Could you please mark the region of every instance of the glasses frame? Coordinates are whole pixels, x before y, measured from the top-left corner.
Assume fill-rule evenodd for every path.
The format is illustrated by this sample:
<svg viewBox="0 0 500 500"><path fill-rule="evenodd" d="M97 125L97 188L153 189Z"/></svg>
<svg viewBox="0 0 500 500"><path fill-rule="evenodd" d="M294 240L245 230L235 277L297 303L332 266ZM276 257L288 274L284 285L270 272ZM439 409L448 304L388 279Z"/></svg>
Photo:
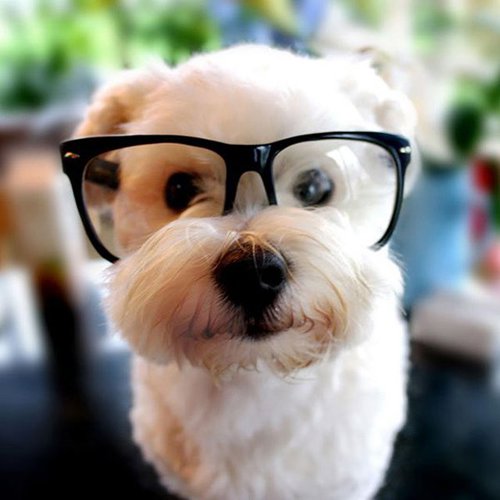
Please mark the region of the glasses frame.
<svg viewBox="0 0 500 500"><path fill-rule="evenodd" d="M88 237L100 256L113 263L119 259L102 244L93 227L84 203L83 188L85 168L92 158L107 152L128 147L166 143L174 143L207 149L217 154L224 160L226 168L226 186L223 215L231 212L235 198L239 181L242 175L247 172L255 172L261 177L270 205L277 205L272 168L273 162L277 155L285 149L296 144L320 140L337 139L370 143L382 147L391 155L397 170L397 189L392 216L384 235L370 248L377 250L387 243L395 228L400 213L403 198L405 173L411 160L411 146L407 139L399 135L383 132L336 131L307 134L287 138L269 143L253 145L239 144L229 144L217 141L189 136L156 134L150 135L112 135L84 137L61 142L60 149L63 171L69 178L79 214Z"/></svg>

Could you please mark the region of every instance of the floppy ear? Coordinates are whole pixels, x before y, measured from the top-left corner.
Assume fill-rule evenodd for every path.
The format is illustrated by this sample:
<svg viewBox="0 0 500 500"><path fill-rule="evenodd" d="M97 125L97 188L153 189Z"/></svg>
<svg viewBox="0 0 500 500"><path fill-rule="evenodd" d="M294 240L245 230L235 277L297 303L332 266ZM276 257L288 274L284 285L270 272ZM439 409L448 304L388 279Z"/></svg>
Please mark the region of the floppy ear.
<svg viewBox="0 0 500 500"><path fill-rule="evenodd" d="M405 180L405 187L404 194L407 195L414 187L420 171L420 157L416 141L416 129L417 117L415 109L412 103L408 97L399 91L395 90L391 90L386 99L379 106L377 110L377 120L385 130L399 134L409 139L412 147L411 162L406 171Z"/></svg>
<svg viewBox="0 0 500 500"><path fill-rule="evenodd" d="M374 47L370 49L365 48L362 53L370 62L371 67L375 70L378 76L384 82L380 87L380 99L374 111L376 121L384 131L400 134L410 140L412 148L412 161L406 172L405 185L405 195L413 188L420 170L420 156L418 151L416 138L418 117L416 107L408 95L410 90L408 82L411 78L411 65L405 60L390 56L380 49Z"/></svg>
<svg viewBox="0 0 500 500"><path fill-rule="evenodd" d="M127 70L118 74L116 79L106 84L94 94L91 104L82 122L77 128L74 135L78 137L85 136L116 134L125 133L124 126L139 116L143 110L143 104L147 96L154 88L158 80L152 72L136 70Z"/></svg>
<svg viewBox="0 0 500 500"><path fill-rule="evenodd" d="M413 103L404 91L404 78L394 78L387 63L383 66L379 60L377 51L371 51L363 50L363 53L346 60L349 65L345 73L345 78L341 83L341 89L346 92L362 116L377 126L377 130L402 135L410 141L412 148L412 161L407 170L405 181L405 195L413 187L419 171L419 157L416 145L417 112Z"/></svg>
<svg viewBox="0 0 500 500"><path fill-rule="evenodd" d="M138 118L144 112L145 102L148 94L152 92L158 82L158 78L152 71L130 70L119 73L115 79L105 85L95 93L89 108L82 122L77 128L74 135L78 137L126 133L126 125ZM112 203L119 188L120 176L120 166L115 153L111 152L93 160L87 165L85 177L85 192L87 204L95 208L104 209Z"/></svg>
<svg viewBox="0 0 500 500"><path fill-rule="evenodd" d="M383 99L378 105L375 111L376 117L376 121L381 125L384 130L399 134L404 136L411 140L414 138L416 125L416 113L413 105L407 96L397 90L389 89Z"/></svg>

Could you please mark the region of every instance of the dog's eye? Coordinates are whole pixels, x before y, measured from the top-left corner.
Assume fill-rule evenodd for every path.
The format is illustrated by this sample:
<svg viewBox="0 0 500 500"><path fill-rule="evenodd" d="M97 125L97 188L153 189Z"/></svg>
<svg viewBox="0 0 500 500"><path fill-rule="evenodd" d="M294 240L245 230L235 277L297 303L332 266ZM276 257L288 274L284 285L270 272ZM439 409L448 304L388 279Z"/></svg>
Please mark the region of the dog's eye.
<svg viewBox="0 0 500 500"><path fill-rule="evenodd" d="M174 210L182 210L188 207L192 200L200 191L197 185L198 177L192 174L184 172L174 173L168 180L165 190L165 197L168 207Z"/></svg>
<svg viewBox="0 0 500 500"><path fill-rule="evenodd" d="M317 169L311 169L300 174L297 179L293 189L294 196L306 207L324 204L330 200L334 190L334 184L332 180L324 171Z"/></svg>

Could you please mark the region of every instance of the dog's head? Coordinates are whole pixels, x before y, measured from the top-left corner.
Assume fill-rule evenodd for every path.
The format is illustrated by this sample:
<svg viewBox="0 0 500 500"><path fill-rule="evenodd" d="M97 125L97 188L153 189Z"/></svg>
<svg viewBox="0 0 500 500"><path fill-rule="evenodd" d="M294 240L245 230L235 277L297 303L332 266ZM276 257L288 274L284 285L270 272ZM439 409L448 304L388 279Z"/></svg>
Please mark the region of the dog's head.
<svg viewBox="0 0 500 500"><path fill-rule="evenodd" d="M137 353L162 363L173 359L205 367L217 376L233 367L253 368L261 363L287 374L336 352L340 347L358 342L369 332L376 300L398 292L399 274L384 250L374 252L369 241L387 225L395 197L389 154L374 143L336 140L290 144L274 157L272 189L258 168L248 168L229 189L227 179L241 162L252 162L247 149L229 149L224 162L223 153L188 144L159 144L132 147L109 153L98 166L114 165L105 189L88 182L87 203L113 219L113 243L123 256L112 272L108 308L112 318ZM408 100L385 84L365 62L351 59L316 60L265 47L242 46L194 58L175 69L160 68L128 73L98 93L77 135L130 134L173 134L203 138L231 145L268 144L291 137L326 131L388 131L412 137L415 117ZM269 149L252 148L253 155L269 153ZM232 204L223 207L232 188ZM270 189L274 191L276 204L270 204Z"/></svg>

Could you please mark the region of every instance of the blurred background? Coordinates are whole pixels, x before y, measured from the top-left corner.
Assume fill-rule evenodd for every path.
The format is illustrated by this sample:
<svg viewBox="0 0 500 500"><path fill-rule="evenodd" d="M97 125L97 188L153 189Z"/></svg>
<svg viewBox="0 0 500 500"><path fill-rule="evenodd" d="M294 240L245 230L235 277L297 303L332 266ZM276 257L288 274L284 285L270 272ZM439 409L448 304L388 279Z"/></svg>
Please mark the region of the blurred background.
<svg viewBox="0 0 500 500"><path fill-rule="evenodd" d="M500 0L124 0L0 0L0 498L27 499L42 495L82 497L107 492L127 498L166 498L151 469L143 462L133 444L127 415L130 404L128 349L110 329L100 307L106 263L99 259L85 240L68 183L62 174L57 152L59 142L69 137L82 115L94 89L121 68L141 66L156 57L174 66L194 54L244 41L275 45L319 56L347 50L370 55L387 82L409 94L417 109L419 122L417 138L422 158L422 175L406 203L390 249L405 269L406 285L404 305L412 343L408 422L399 436L393 462L379 499L500 499L500 211Z"/></svg>

